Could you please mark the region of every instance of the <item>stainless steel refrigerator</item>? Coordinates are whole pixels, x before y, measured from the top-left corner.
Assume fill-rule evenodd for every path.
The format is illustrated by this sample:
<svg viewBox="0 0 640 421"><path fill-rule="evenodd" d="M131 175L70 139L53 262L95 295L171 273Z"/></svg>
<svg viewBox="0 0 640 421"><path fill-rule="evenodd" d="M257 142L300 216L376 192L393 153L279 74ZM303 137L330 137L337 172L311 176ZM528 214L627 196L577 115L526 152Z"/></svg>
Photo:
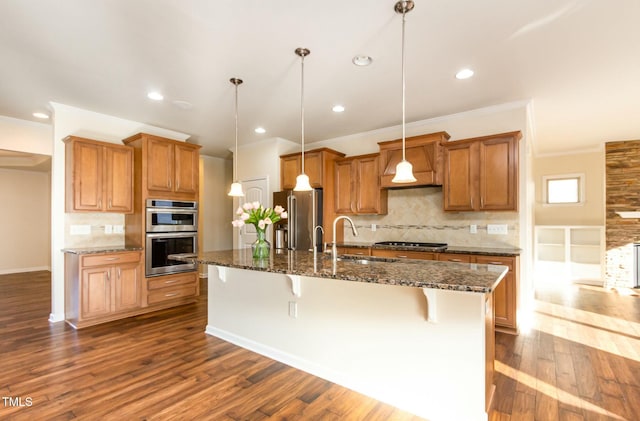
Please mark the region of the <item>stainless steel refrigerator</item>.
<svg viewBox="0 0 640 421"><path fill-rule="evenodd" d="M313 228L319 225L323 227L322 196L322 189L315 189L311 191L289 191L273 192L273 206L279 205L285 208L288 214L288 218L277 222L274 226L273 235L273 244L276 249L303 250L312 250ZM316 247L320 252L322 249L322 236L319 229L318 231Z"/></svg>

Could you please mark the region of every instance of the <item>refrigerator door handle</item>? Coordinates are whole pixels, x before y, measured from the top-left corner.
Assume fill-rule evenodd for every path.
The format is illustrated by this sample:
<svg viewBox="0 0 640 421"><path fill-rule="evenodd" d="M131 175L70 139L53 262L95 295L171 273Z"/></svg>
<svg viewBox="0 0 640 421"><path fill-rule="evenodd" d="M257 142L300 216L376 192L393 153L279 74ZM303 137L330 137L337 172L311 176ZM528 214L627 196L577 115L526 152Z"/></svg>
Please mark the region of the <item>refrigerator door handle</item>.
<svg viewBox="0 0 640 421"><path fill-rule="evenodd" d="M297 215L296 198L292 194L287 197L289 211L288 226L288 238L289 242L288 245L290 250L295 250L297 246L296 242L297 238L296 226L297 222Z"/></svg>

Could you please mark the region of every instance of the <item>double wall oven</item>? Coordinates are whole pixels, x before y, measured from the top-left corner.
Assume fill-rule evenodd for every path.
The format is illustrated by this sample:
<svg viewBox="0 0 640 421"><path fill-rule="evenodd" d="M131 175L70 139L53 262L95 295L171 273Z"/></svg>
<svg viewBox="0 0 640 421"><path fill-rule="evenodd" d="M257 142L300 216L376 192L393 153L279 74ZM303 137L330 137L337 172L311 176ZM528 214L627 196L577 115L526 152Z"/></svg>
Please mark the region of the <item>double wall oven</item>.
<svg viewBox="0 0 640 421"><path fill-rule="evenodd" d="M198 219L198 204L194 201L180 201L153 199L148 199L146 203L146 254L145 258L146 276L155 276L195 270L198 266L194 263L186 263L168 258L170 255L181 254L196 254L198 239L197 233Z"/></svg>

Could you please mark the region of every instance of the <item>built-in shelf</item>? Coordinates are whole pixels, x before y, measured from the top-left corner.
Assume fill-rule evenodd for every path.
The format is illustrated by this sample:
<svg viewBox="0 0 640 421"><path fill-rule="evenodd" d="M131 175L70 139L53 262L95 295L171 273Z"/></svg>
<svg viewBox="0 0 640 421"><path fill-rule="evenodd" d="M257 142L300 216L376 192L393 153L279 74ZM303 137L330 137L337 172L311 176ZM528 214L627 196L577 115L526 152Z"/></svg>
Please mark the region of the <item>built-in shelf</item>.
<svg viewBox="0 0 640 421"><path fill-rule="evenodd" d="M540 225L535 227L535 258L535 276L537 282L578 282L602 286L604 277L604 257L605 253L604 226L560 226Z"/></svg>

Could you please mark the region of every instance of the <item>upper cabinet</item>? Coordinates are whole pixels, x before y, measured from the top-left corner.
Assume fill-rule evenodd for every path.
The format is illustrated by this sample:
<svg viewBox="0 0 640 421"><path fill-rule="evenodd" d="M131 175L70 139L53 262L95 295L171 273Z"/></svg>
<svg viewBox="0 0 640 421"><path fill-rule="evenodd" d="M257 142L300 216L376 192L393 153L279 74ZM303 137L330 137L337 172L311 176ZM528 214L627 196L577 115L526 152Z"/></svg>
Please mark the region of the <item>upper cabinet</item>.
<svg viewBox="0 0 640 421"><path fill-rule="evenodd" d="M517 211L518 201L518 142L521 137L521 131L512 132L444 143L444 160L443 205L445 211Z"/></svg>
<svg viewBox="0 0 640 421"><path fill-rule="evenodd" d="M323 148L305 152L305 173L309 176L310 184L313 188L324 188L327 183L327 176L332 177L332 165L334 160L345 156L343 154L328 148ZM290 190L294 188L296 184L296 177L302 173L301 153L300 152L280 156L281 190Z"/></svg>
<svg viewBox="0 0 640 421"><path fill-rule="evenodd" d="M406 160L412 164L414 177L418 180L416 182L399 184L392 182L397 164L402 160L402 139L391 141L379 142L380 154L380 179L381 187L385 188L394 187L410 187L434 185L442 185L442 152L441 143L446 142L450 137L448 133L444 132L435 133L411 137L405 139L405 150Z"/></svg>
<svg viewBox="0 0 640 421"><path fill-rule="evenodd" d="M133 146L136 151L136 168L140 170L140 187L145 198L177 199L186 200L197 200L199 183L199 152L200 146L147 134L140 133L122 141L126 144Z"/></svg>
<svg viewBox="0 0 640 421"><path fill-rule="evenodd" d="M133 151L131 147L73 136L69 136L64 139L65 145L66 212L105 212L128 213L133 212Z"/></svg>
<svg viewBox="0 0 640 421"><path fill-rule="evenodd" d="M380 154L368 154L341 159L335 161L335 213L340 214L387 214L387 191L380 186L379 167Z"/></svg>

